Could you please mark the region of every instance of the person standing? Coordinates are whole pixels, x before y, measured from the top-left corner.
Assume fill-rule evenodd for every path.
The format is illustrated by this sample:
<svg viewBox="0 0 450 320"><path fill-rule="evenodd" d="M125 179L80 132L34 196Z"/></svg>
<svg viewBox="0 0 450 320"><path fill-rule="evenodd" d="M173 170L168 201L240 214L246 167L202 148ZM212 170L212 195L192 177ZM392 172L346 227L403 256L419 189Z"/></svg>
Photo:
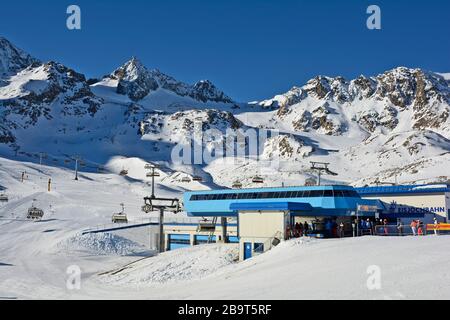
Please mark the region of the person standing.
<svg viewBox="0 0 450 320"><path fill-rule="evenodd" d="M342 221L339 225L339 237L342 238L344 237L344 224Z"/></svg>
<svg viewBox="0 0 450 320"><path fill-rule="evenodd" d="M397 226L398 234L399 236L403 236L403 225L401 219L398 219Z"/></svg>
<svg viewBox="0 0 450 320"><path fill-rule="evenodd" d="M413 235L414 236L418 235L417 234L417 224L416 220L412 220L411 224L410 225Z"/></svg>
<svg viewBox="0 0 450 320"><path fill-rule="evenodd" d="M305 221L303 227L303 232L305 236L307 235L309 230L309 226L307 222L308 221Z"/></svg>
<svg viewBox="0 0 450 320"><path fill-rule="evenodd" d="M383 221L384 231L384 235L386 235L387 237L388 233L388 224L387 219L384 219Z"/></svg>
<svg viewBox="0 0 450 320"><path fill-rule="evenodd" d="M417 227L417 232L419 236L422 236L423 234L423 222L420 220L418 220Z"/></svg>
<svg viewBox="0 0 450 320"><path fill-rule="evenodd" d="M369 231L370 235L373 235L372 224L369 218L367 218L366 223L366 227Z"/></svg>
<svg viewBox="0 0 450 320"><path fill-rule="evenodd" d="M434 222L433 220L434 228L434 234L437 235L438 235L438 222L436 217L433 218Z"/></svg>

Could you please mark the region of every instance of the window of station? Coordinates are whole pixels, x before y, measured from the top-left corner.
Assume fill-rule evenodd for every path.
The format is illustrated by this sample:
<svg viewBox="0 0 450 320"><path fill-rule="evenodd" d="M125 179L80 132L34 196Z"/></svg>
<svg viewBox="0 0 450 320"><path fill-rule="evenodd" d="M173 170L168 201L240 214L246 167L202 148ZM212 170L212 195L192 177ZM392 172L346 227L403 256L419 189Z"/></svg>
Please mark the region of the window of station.
<svg viewBox="0 0 450 320"><path fill-rule="evenodd" d="M355 197L360 198L359 194L353 190L303 190L301 191L290 191L268 192L225 193L221 194L200 194L192 195L190 199L191 201L214 200L256 199L265 199L288 198L301 198L324 197Z"/></svg>

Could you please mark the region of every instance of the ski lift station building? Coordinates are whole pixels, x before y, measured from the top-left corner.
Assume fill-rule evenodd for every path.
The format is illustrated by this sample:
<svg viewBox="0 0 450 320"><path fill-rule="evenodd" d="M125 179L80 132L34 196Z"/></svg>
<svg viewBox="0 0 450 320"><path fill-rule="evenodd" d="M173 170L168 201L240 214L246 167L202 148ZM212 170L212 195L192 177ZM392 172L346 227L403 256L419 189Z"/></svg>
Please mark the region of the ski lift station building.
<svg viewBox="0 0 450 320"><path fill-rule="evenodd" d="M376 186L356 188L356 191L365 199L377 199L383 201L386 207L385 215L392 218L400 218L423 217L425 222L432 223L432 218L436 217L441 222L448 222L450 215L450 185L444 184L430 184L428 185L405 185L383 186Z"/></svg>
<svg viewBox="0 0 450 320"><path fill-rule="evenodd" d="M317 223L326 218L335 218L339 221L350 221L355 215L373 217L378 212L386 209L381 201L374 199L362 199L352 186L330 185L329 186L287 187L273 188L233 189L185 192L183 201L184 207L189 217L208 217L215 221L220 217L221 221L220 230L210 232L217 242L219 235L222 241L230 238L240 243L240 259L244 260L255 254L265 252L282 240L287 238L289 230L296 222L313 221ZM166 232L168 247L172 247L172 240L178 244L182 232L186 238L195 237L198 230L193 228L189 230L185 228L173 228L167 227ZM227 218L235 219L234 225L226 226Z"/></svg>

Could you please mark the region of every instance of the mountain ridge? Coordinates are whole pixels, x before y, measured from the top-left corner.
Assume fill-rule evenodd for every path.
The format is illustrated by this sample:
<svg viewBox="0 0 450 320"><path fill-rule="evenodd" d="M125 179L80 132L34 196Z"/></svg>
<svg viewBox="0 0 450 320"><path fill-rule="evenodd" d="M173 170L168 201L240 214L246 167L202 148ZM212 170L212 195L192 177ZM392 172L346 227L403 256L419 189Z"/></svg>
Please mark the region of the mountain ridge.
<svg viewBox="0 0 450 320"><path fill-rule="evenodd" d="M304 179L311 177L305 159L335 161L348 171L347 180L360 180L361 168L370 164L365 161L372 158L372 168L367 172L369 180L363 178L364 183L387 178L400 168L411 168L403 170L411 177L420 175L417 165L423 163L422 170L436 176L431 166L437 161L441 167L448 163L450 127L449 113L450 97L449 82L444 76L417 68L398 67L372 77L361 76L350 80L340 77L318 76L301 85L268 99L251 103L237 103L208 80L201 80L191 85L180 81L155 69L147 69L136 57L132 58L100 80L87 80L84 75L57 62L41 62L5 41L0 49L0 56L8 72L3 75L0 91L0 150L2 154L18 153L28 154L38 147L54 154L83 153L102 162L115 155L138 156L148 160L163 161L170 167L170 149L179 143L187 143L186 135L191 134L194 121L198 118L204 122L203 130L214 129L226 134L226 129L278 129L281 137L267 139L259 155L263 158L282 157L289 174L279 173L282 179ZM238 168L235 174L243 179L258 172L257 164ZM233 177L221 173L221 168L216 168L207 174L229 186ZM90 142L94 151L88 151L79 145L80 141ZM205 141L205 148L210 148L214 141ZM366 155L372 152L373 158ZM186 167L178 170L190 170Z"/></svg>

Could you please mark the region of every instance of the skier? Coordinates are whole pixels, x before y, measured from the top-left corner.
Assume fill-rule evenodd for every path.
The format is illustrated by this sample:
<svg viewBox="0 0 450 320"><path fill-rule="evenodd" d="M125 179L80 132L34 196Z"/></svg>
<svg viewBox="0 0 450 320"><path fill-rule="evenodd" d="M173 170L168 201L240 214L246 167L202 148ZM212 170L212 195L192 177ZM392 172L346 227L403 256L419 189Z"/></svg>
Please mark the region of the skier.
<svg viewBox="0 0 450 320"><path fill-rule="evenodd" d="M413 235L414 236L418 235L417 234L416 232L417 230L417 224L416 220L412 220L411 224L410 225Z"/></svg>

